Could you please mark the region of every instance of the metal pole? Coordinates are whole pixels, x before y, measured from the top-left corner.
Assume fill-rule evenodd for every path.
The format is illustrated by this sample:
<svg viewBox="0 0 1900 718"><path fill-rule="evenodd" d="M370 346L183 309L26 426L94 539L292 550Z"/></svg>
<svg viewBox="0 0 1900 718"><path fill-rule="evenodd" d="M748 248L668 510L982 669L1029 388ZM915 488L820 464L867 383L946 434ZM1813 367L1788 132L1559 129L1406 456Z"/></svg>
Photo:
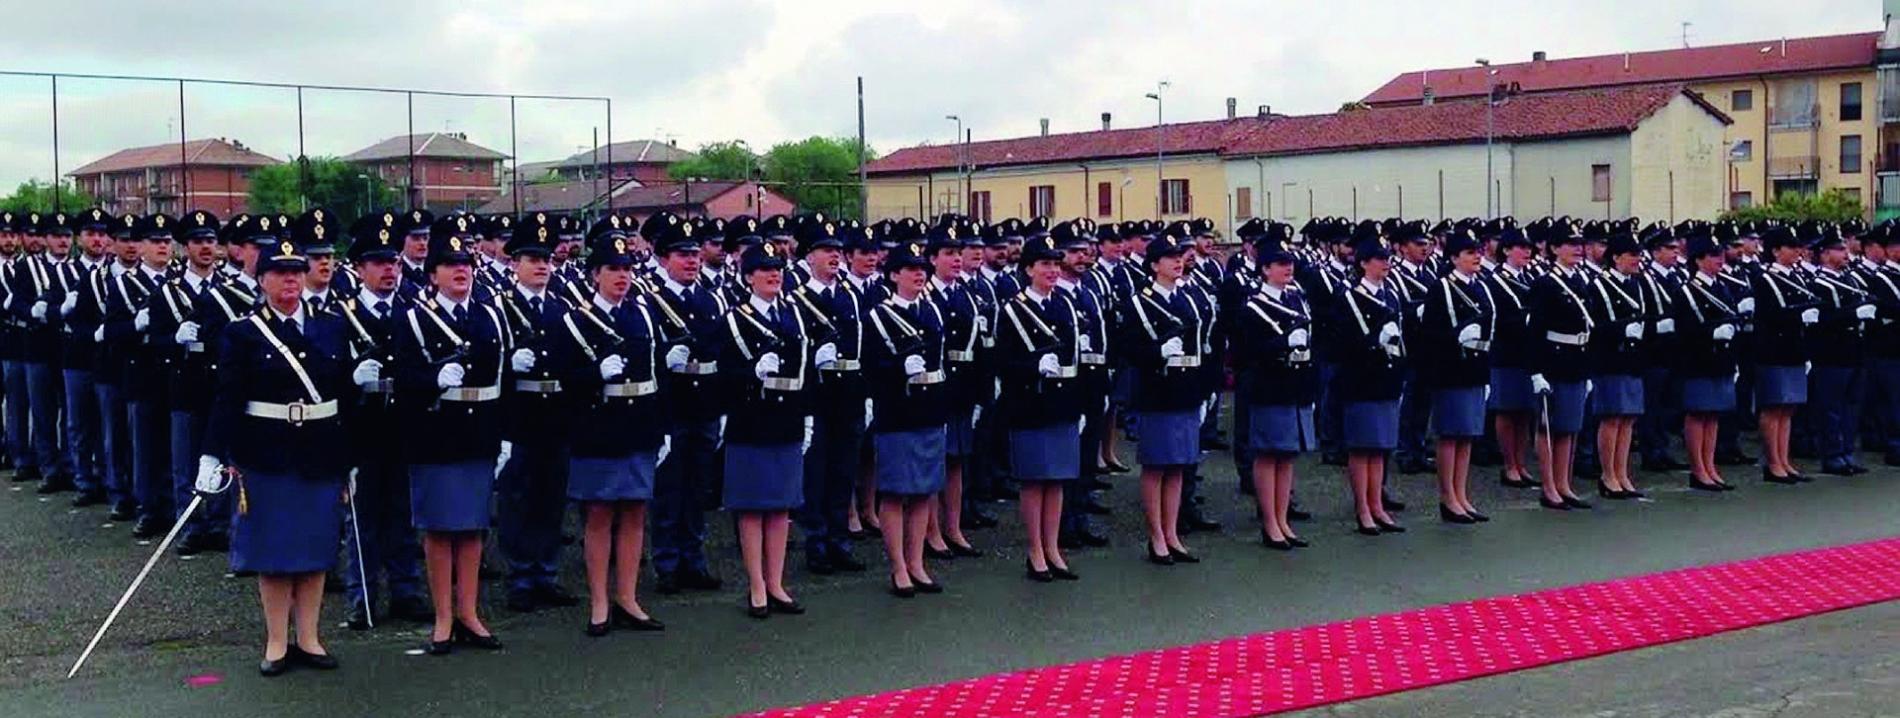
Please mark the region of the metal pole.
<svg viewBox="0 0 1900 718"><path fill-rule="evenodd" d="M589 204L591 210L593 207L593 203L599 201L600 197L600 132L597 126L593 130L592 138L593 146L591 159L592 165L592 200ZM609 186L611 192L611 182Z"/></svg>
<svg viewBox="0 0 1900 718"><path fill-rule="evenodd" d="M408 155L408 177L406 190L407 200L406 208L412 211L415 207L416 194L415 175L415 164L413 96L413 92L406 93L408 130L407 131Z"/></svg>
<svg viewBox="0 0 1900 718"><path fill-rule="evenodd" d="M186 130L184 80L178 81L179 115L180 169L180 186L181 190L178 213L183 214L190 203L190 193L188 159L186 145Z"/></svg>
<svg viewBox="0 0 1900 718"><path fill-rule="evenodd" d="M607 172L611 173L613 160L612 105L610 97L606 101L606 152ZM612 214L615 208L615 187L612 177L608 177L607 208L608 213Z"/></svg>
<svg viewBox="0 0 1900 718"><path fill-rule="evenodd" d="M864 109L864 85L862 76L857 76L858 149L859 181L859 198L860 220L869 220L868 203L868 176L866 165L865 118Z"/></svg>
<svg viewBox="0 0 1900 718"><path fill-rule="evenodd" d="M53 209L56 213L61 210L61 203L60 190L63 185L60 172L59 147L58 94L58 81L59 75L51 75L52 125L53 164L54 171L52 179L53 199Z"/></svg>
<svg viewBox="0 0 1900 718"><path fill-rule="evenodd" d="M509 98L510 118L510 163L513 170L511 174L511 192L514 196L513 209L514 214L519 216L521 212L521 199L520 195L521 181L519 170L516 117L516 99L513 95Z"/></svg>
<svg viewBox="0 0 1900 718"><path fill-rule="evenodd" d="M1164 103L1161 93L1162 86L1158 83L1155 97L1157 105L1157 173L1156 208L1156 220L1160 221L1163 217L1165 212L1165 181L1164 168L1165 142Z"/></svg>
<svg viewBox="0 0 1900 718"><path fill-rule="evenodd" d="M299 85L296 89L299 169L299 189L300 209L308 210L308 203L309 165L305 145L305 137L303 99L303 87ZM372 211L366 208L365 213Z"/></svg>

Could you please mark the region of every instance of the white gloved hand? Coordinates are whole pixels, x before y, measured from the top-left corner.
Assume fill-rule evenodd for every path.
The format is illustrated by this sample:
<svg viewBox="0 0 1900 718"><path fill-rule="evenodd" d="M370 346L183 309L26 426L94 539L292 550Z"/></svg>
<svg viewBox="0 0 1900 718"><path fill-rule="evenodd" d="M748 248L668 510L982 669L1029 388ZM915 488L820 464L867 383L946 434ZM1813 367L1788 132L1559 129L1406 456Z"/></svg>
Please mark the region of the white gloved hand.
<svg viewBox="0 0 1900 718"><path fill-rule="evenodd" d="M828 368L837 363L837 346L833 343L825 343L817 348L814 353L813 364L820 368Z"/></svg>
<svg viewBox="0 0 1900 718"><path fill-rule="evenodd" d="M45 321L48 310L48 303L43 300L35 302L30 309L31 317L37 320Z"/></svg>
<svg viewBox="0 0 1900 718"><path fill-rule="evenodd" d="M1301 328L1294 330L1288 334L1287 342L1290 347L1298 349L1308 347L1310 342L1310 334L1307 329Z"/></svg>
<svg viewBox="0 0 1900 718"><path fill-rule="evenodd" d="M1492 387L1488 384L1484 386L1484 401L1488 404L1489 399L1492 393Z"/></svg>
<svg viewBox="0 0 1900 718"><path fill-rule="evenodd" d="M1159 349L1161 356L1165 359L1184 355L1185 353L1182 339L1178 337L1174 337L1169 339L1162 344Z"/></svg>
<svg viewBox="0 0 1900 718"><path fill-rule="evenodd" d="M1425 316L1426 306L1422 305L1417 306L1415 312L1417 318L1422 321Z"/></svg>
<svg viewBox="0 0 1900 718"><path fill-rule="evenodd" d="M1086 429L1087 421L1086 417L1078 418L1077 427L1078 437L1085 433Z"/></svg>
<svg viewBox="0 0 1900 718"><path fill-rule="evenodd" d="M62 317L70 314L76 307L78 299L77 293L69 292L64 298L60 306L60 313Z"/></svg>
<svg viewBox="0 0 1900 718"><path fill-rule="evenodd" d="M616 353L605 358L599 364L600 375L604 381L610 381L624 373L627 365L626 360Z"/></svg>
<svg viewBox="0 0 1900 718"><path fill-rule="evenodd" d="M1552 387L1545 377L1541 374L1534 374L1530 377L1534 393L1546 395L1552 393Z"/></svg>
<svg viewBox="0 0 1900 718"><path fill-rule="evenodd" d="M983 315L979 315L975 317L975 325L976 331L980 334L985 334L988 332L989 324L988 317Z"/></svg>
<svg viewBox="0 0 1900 718"><path fill-rule="evenodd" d="M1736 308L1739 313L1746 314L1753 314L1755 311L1755 301L1753 297L1745 297L1737 303Z"/></svg>
<svg viewBox="0 0 1900 718"><path fill-rule="evenodd" d="M460 363L450 363L444 365L439 371L436 380L439 388L448 389L462 386L467 371Z"/></svg>
<svg viewBox="0 0 1900 718"><path fill-rule="evenodd" d="M1000 378L993 380L993 390L992 401L999 401L1002 387Z"/></svg>
<svg viewBox="0 0 1900 718"><path fill-rule="evenodd" d="M135 315L133 323L135 330L141 332L145 330L150 326L151 320L150 312L149 308L141 308Z"/></svg>
<svg viewBox="0 0 1900 718"><path fill-rule="evenodd" d="M1585 392L1584 393L1586 397L1594 391L1594 383L1590 380L1585 380L1584 385Z"/></svg>
<svg viewBox="0 0 1900 718"><path fill-rule="evenodd" d="M381 378L382 365L380 361L372 358L363 360L354 369L351 376L353 384L362 386L378 382Z"/></svg>
<svg viewBox="0 0 1900 718"><path fill-rule="evenodd" d="M927 367L923 357L915 355L904 357L903 364L903 371L908 376L916 376L924 373Z"/></svg>
<svg viewBox="0 0 1900 718"><path fill-rule="evenodd" d="M1805 325L1813 325L1819 323L1820 311L1816 308L1810 308L1801 312L1800 317L1800 321Z"/></svg>
<svg viewBox="0 0 1900 718"><path fill-rule="evenodd" d="M1060 368L1059 361L1053 353L1042 355L1038 361L1037 369L1040 375L1046 377L1052 377L1059 373Z"/></svg>
<svg viewBox="0 0 1900 718"><path fill-rule="evenodd" d="M1811 374L1812 370L1812 362L1804 362L1804 374Z"/></svg>
<svg viewBox="0 0 1900 718"><path fill-rule="evenodd" d="M1197 419L1196 424L1204 424L1208 411L1208 404L1204 402L1197 404Z"/></svg>
<svg viewBox="0 0 1900 718"><path fill-rule="evenodd" d="M814 434L814 421L812 416L806 416L803 420L803 437L800 449L801 456L807 454L813 442Z"/></svg>
<svg viewBox="0 0 1900 718"><path fill-rule="evenodd" d="M983 412L983 408L980 404L972 407L971 425L973 429L980 421Z"/></svg>
<svg viewBox="0 0 1900 718"><path fill-rule="evenodd" d="M180 345L198 341L200 326L194 321L189 320L180 324L174 334L174 341Z"/></svg>
<svg viewBox="0 0 1900 718"><path fill-rule="evenodd" d="M511 355L510 362L513 371L523 373L532 371L535 364L535 354L531 349L525 348L519 348Z"/></svg>
<svg viewBox="0 0 1900 718"><path fill-rule="evenodd" d="M1656 321L1656 332L1659 334L1673 334L1675 330L1675 323L1673 318L1664 318Z"/></svg>
<svg viewBox="0 0 1900 718"><path fill-rule="evenodd" d="M1736 335L1736 328L1731 324L1724 324L1716 327L1712 333L1712 338L1716 341L1732 341Z"/></svg>
<svg viewBox="0 0 1900 718"><path fill-rule="evenodd" d="M761 380L767 379L781 368L781 359L775 352L769 352L759 357L755 365L754 372L756 377Z"/></svg>
<svg viewBox="0 0 1900 718"><path fill-rule="evenodd" d="M663 435L661 445L658 450L655 464L656 468L660 465L664 464L670 454L671 448L671 439L670 435Z"/></svg>
<svg viewBox="0 0 1900 718"><path fill-rule="evenodd" d="M346 488L346 493L349 501L353 502L357 494L358 487L357 481L359 469L351 468L347 477Z"/></svg>
<svg viewBox="0 0 1900 718"><path fill-rule="evenodd" d="M664 360L665 365L669 371L676 371L685 367L690 360L691 353L690 348L685 345L676 345L667 351Z"/></svg>
<svg viewBox="0 0 1900 718"><path fill-rule="evenodd" d="M722 414L719 418L717 426L717 438L715 444L715 449L723 445L725 440L725 435L727 424L727 417Z"/></svg>
<svg viewBox="0 0 1900 718"><path fill-rule="evenodd" d="M1089 335L1085 334L1078 334L1077 344L1079 352L1093 352L1092 341Z"/></svg>
<svg viewBox="0 0 1900 718"><path fill-rule="evenodd" d="M1644 326L1639 322L1634 322L1626 325L1625 333L1626 339L1633 340L1641 340L1644 335Z"/></svg>
<svg viewBox="0 0 1900 718"><path fill-rule="evenodd" d="M1856 308L1855 313L1856 317L1861 320L1872 320L1876 318L1877 309L1874 305L1866 304Z"/></svg>
<svg viewBox="0 0 1900 718"><path fill-rule="evenodd" d="M494 477L498 479L505 466L507 465L512 455L512 442L504 440L500 444L500 450L496 462L494 472Z"/></svg>
<svg viewBox="0 0 1900 718"><path fill-rule="evenodd" d="M1391 345L1397 345L1402 336L1402 333L1398 324L1394 322L1388 322L1382 326L1377 340L1382 344Z"/></svg>
<svg viewBox="0 0 1900 718"><path fill-rule="evenodd" d="M1468 324L1459 331L1457 338L1458 343L1466 348L1470 348L1482 340L1482 330L1477 324Z"/></svg>
<svg viewBox="0 0 1900 718"><path fill-rule="evenodd" d="M104 341L104 326L103 324L97 327L93 333L92 338L95 343L99 343Z"/></svg>
<svg viewBox="0 0 1900 718"><path fill-rule="evenodd" d="M222 463L214 457L207 455L201 455L198 461L198 470L194 483L194 491L203 494L218 494L227 489L230 483L228 475L223 471Z"/></svg>
<svg viewBox="0 0 1900 718"><path fill-rule="evenodd" d="M866 398L864 405L864 425L867 430L872 423L874 416L874 399Z"/></svg>

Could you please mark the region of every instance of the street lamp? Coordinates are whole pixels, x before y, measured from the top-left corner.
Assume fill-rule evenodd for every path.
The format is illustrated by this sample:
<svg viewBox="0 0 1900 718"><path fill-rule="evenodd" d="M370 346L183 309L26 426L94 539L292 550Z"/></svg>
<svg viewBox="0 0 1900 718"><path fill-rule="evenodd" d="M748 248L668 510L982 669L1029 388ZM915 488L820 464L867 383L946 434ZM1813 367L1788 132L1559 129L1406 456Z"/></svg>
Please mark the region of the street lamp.
<svg viewBox="0 0 1900 718"><path fill-rule="evenodd" d="M966 160L963 143L964 134L962 120L958 114L945 115L945 119L950 120L956 123L956 133L953 139L953 145L956 145L957 167L958 197L956 203L957 213L961 214L963 206L965 189L967 181L965 174Z"/></svg>
<svg viewBox="0 0 1900 718"><path fill-rule="evenodd" d="M1157 92L1145 94L1146 98L1156 101L1157 105L1157 179L1156 202L1156 220L1161 221L1165 207L1164 199L1165 195L1164 167L1165 147L1165 129L1163 109L1164 105L1162 96L1165 89L1171 85L1166 79L1157 82Z"/></svg>
<svg viewBox="0 0 1900 718"><path fill-rule="evenodd" d="M1493 209L1494 201L1493 155L1494 127L1495 85L1496 70L1491 68L1491 62L1485 58L1477 58L1474 62L1485 69L1487 82L1486 109L1486 219L1496 216Z"/></svg>
<svg viewBox="0 0 1900 718"><path fill-rule="evenodd" d="M374 210L373 186L367 173L358 173L357 178L363 180L365 185L365 205L362 214L367 215Z"/></svg>

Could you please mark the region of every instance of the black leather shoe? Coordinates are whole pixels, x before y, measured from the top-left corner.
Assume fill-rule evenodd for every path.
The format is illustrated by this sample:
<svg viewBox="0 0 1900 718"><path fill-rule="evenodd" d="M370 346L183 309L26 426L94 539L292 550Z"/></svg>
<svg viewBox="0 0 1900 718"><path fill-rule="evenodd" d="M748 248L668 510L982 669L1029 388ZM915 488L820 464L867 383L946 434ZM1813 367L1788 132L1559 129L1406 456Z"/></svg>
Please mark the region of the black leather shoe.
<svg viewBox="0 0 1900 718"><path fill-rule="evenodd" d="M81 491L71 502L71 506L78 508L83 508L107 503L107 497L104 491L93 490L91 491Z"/></svg>
<svg viewBox="0 0 1900 718"><path fill-rule="evenodd" d="M370 629L370 616L361 603L356 603L349 611L345 626L351 631L365 631Z"/></svg>
<svg viewBox="0 0 1900 718"><path fill-rule="evenodd" d="M289 666L288 653L286 657L275 660L260 660L258 671L261 676L268 677L274 677L279 676L288 671Z"/></svg>
<svg viewBox="0 0 1900 718"><path fill-rule="evenodd" d="M762 605L754 605L749 603L749 598L747 598L745 607L747 616L756 620L763 620L769 618L772 612L769 603Z"/></svg>
<svg viewBox="0 0 1900 718"><path fill-rule="evenodd" d="M611 622L594 623L590 622L584 628L584 634L589 637L596 638L608 636L611 630Z"/></svg>
<svg viewBox="0 0 1900 718"><path fill-rule="evenodd" d="M1553 501L1546 496L1540 496L1539 502L1542 507L1547 509L1564 511L1568 511L1572 508L1566 502L1561 500Z"/></svg>
<svg viewBox="0 0 1900 718"><path fill-rule="evenodd" d="M1724 491L1722 485L1711 482L1703 482L1692 476L1688 481L1688 489L1717 493Z"/></svg>
<svg viewBox="0 0 1900 718"><path fill-rule="evenodd" d="M771 596L768 593L767 605L770 611L780 614L789 615L803 615L807 610L796 600L784 601Z"/></svg>
<svg viewBox="0 0 1900 718"><path fill-rule="evenodd" d="M1289 506L1287 513L1287 517L1289 521L1308 521L1312 519L1312 514L1295 506Z"/></svg>
<svg viewBox="0 0 1900 718"><path fill-rule="evenodd" d="M1295 536L1289 536L1287 540L1289 544L1296 548L1307 548L1311 546L1311 544L1302 538Z"/></svg>
<svg viewBox="0 0 1900 718"><path fill-rule="evenodd" d="M984 556L985 552L970 545L965 544L947 543L953 555L961 557L969 557L974 558Z"/></svg>
<svg viewBox="0 0 1900 718"><path fill-rule="evenodd" d="M924 555L928 558L938 560L954 560L958 555L947 548L939 549L926 545Z"/></svg>
<svg viewBox="0 0 1900 718"><path fill-rule="evenodd" d="M1474 509L1467 512L1467 514L1480 523L1488 522L1491 520L1489 516Z"/></svg>
<svg viewBox="0 0 1900 718"><path fill-rule="evenodd" d="M1169 549L1169 556L1178 564L1198 564L1202 560L1197 556L1188 552Z"/></svg>
<svg viewBox="0 0 1900 718"><path fill-rule="evenodd" d="M939 581L926 581L920 580L913 576L912 582L917 592L921 594L941 594L945 592L943 584Z"/></svg>
<svg viewBox="0 0 1900 718"><path fill-rule="evenodd" d="M916 590L914 586L900 586L896 584L895 579L893 579L888 593L894 596L903 599L909 599L916 597Z"/></svg>
<svg viewBox="0 0 1900 718"><path fill-rule="evenodd" d="M1441 503L1439 515L1442 522L1455 524L1466 525L1476 524L1477 520L1474 517L1467 514L1453 511Z"/></svg>
<svg viewBox="0 0 1900 718"><path fill-rule="evenodd" d="M1648 496L1646 492L1638 489L1630 489L1622 492L1625 499L1642 499Z"/></svg>
<svg viewBox="0 0 1900 718"><path fill-rule="evenodd" d="M580 605L581 599L577 596L556 584L540 584L534 588L532 594L535 601L540 605L556 607L572 607Z"/></svg>
<svg viewBox="0 0 1900 718"><path fill-rule="evenodd" d="M1798 471L1797 471L1789 475L1795 480L1800 483L1810 483L1816 480L1811 477Z"/></svg>
<svg viewBox="0 0 1900 718"><path fill-rule="evenodd" d="M454 625L452 631L452 642L486 650L500 650L503 646L502 642L494 634L478 635L458 621Z"/></svg>
<svg viewBox="0 0 1900 718"><path fill-rule="evenodd" d="M1052 569L1046 569L1040 570L1034 569L1033 564L1026 559L1026 567L1025 578L1034 582L1041 583L1052 583L1055 579Z"/></svg>
<svg viewBox="0 0 1900 718"><path fill-rule="evenodd" d="M1387 495L1382 497L1382 506L1387 511L1404 511L1407 507L1407 503Z"/></svg>
<svg viewBox="0 0 1900 718"><path fill-rule="evenodd" d="M199 534L189 534L180 539L174 548L175 554L181 558L187 558L194 557L204 552L203 540Z"/></svg>
<svg viewBox="0 0 1900 718"><path fill-rule="evenodd" d="M867 565L857 560L849 554L841 554L830 559L831 566L840 571L851 573L858 573L867 570Z"/></svg>
<svg viewBox="0 0 1900 718"><path fill-rule="evenodd" d="M1406 528L1398 523L1385 521L1379 519L1375 517L1374 521L1382 533L1402 533L1406 532Z"/></svg>
<svg viewBox="0 0 1900 718"><path fill-rule="evenodd" d="M1506 472L1500 472L1499 477L1499 482L1503 487L1520 489L1525 488L1534 488L1540 485L1538 482L1532 480L1527 477L1521 477L1514 479Z"/></svg>
<svg viewBox="0 0 1900 718"><path fill-rule="evenodd" d="M1159 553L1154 553L1152 545L1146 547L1146 560L1154 565L1173 566L1176 562L1172 553L1165 550Z"/></svg>
<svg viewBox="0 0 1900 718"><path fill-rule="evenodd" d="M723 586L723 582L718 578L704 571L694 570L681 573L678 577L679 585L684 589L703 591L717 591Z"/></svg>
<svg viewBox="0 0 1900 718"><path fill-rule="evenodd" d="M451 640L436 641L432 640L425 642L422 649L425 654L435 656L444 656L449 655L453 652L454 644L454 635L452 631Z"/></svg>
<svg viewBox="0 0 1900 718"><path fill-rule="evenodd" d="M1057 579L1063 581L1079 581L1080 575L1067 567L1062 567L1050 565L1050 573Z"/></svg>
<svg viewBox="0 0 1900 718"><path fill-rule="evenodd" d="M1382 532L1379 529L1377 525L1369 526L1355 523L1355 532L1361 535L1370 536L1380 536Z"/></svg>
<svg viewBox="0 0 1900 718"><path fill-rule="evenodd" d="M1821 473L1830 475L1846 477L1855 475L1850 466L1840 462L1830 462L1824 464Z"/></svg>
<svg viewBox="0 0 1900 718"><path fill-rule="evenodd" d="M139 519L132 532L133 539L151 539L164 535L171 527L171 522L147 516Z"/></svg>
<svg viewBox="0 0 1900 718"><path fill-rule="evenodd" d="M1636 498L1635 496L1619 489L1612 489L1602 482L1598 482L1597 486L1600 497L1612 500L1623 500Z"/></svg>
<svg viewBox="0 0 1900 718"><path fill-rule="evenodd" d="M137 518L137 507L135 503L130 501L121 501L116 503L108 516L108 520L114 522L123 522L132 521Z"/></svg>
<svg viewBox="0 0 1900 718"><path fill-rule="evenodd" d="M341 666L333 656L326 654L316 654L310 653L293 644L288 649L286 658L302 666L319 670L334 670Z"/></svg>
<svg viewBox="0 0 1900 718"><path fill-rule="evenodd" d="M1764 481L1777 484L1790 485L1801 483L1794 475L1776 475L1771 473L1769 469L1763 468L1762 477Z"/></svg>
<svg viewBox="0 0 1900 718"><path fill-rule="evenodd" d="M617 604L612 604L610 608L610 623L616 628L644 632L651 632L664 631L665 627L663 623L656 619L650 617L642 618L635 616Z"/></svg>
<svg viewBox="0 0 1900 718"><path fill-rule="evenodd" d="M504 605L511 611L519 613L532 613L536 608L536 602L534 597L529 591L524 590L510 591Z"/></svg>
<svg viewBox="0 0 1900 718"><path fill-rule="evenodd" d="M1591 504L1577 497L1571 496L1563 496L1563 503L1571 509L1580 510L1588 510L1593 508Z"/></svg>
<svg viewBox="0 0 1900 718"><path fill-rule="evenodd" d="M1280 551L1289 551L1293 550L1294 546L1289 540L1283 539L1277 540L1273 539L1263 531L1262 534L1262 545L1268 548Z"/></svg>
<svg viewBox="0 0 1900 718"><path fill-rule="evenodd" d="M75 486L70 480L55 477L42 481L35 493L39 495L48 495L61 493L75 490Z"/></svg>
<svg viewBox="0 0 1900 718"><path fill-rule="evenodd" d="M1109 472L1115 474L1126 474L1132 471L1131 467L1124 464L1117 459L1112 459L1105 463L1105 465Z"/></svg>

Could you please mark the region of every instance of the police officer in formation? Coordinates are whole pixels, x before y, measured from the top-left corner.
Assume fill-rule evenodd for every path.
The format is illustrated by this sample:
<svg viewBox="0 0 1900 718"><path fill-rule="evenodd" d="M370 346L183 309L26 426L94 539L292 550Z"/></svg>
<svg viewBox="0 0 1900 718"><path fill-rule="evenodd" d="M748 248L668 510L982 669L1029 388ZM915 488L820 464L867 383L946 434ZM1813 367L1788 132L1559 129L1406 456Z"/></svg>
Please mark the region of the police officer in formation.
<svg viewBox="0 0 1900 718"><path fill-rule="evenodd" d="M806 570L818 574L866 570L852 540L881 536L893 596L943 593L927 562L982 558L968 532L990 526L981 506L1012 487L1027 539L1026 578L1039 583L1079 580L1067 552L1108 543L1088 522L1121 466L1120 436L1137 438L1143 556L1162 566L1200 562L1181 535L1219 527L1195 509L1197 471L1226 419L1265 547L1285 551L1310 545L1295 530L1294 472L1305 455L1345 465L1353 530L1374 536L1401 532L1398 473L1436 471L1441 521L1459 526L1488 522L1468 493L1472 464L1495 452L1504 486L1537 489L1546 509L1590 510L1573 483L1581 443L1594 446L1599 498L1639 499L1630 458L1649 471L1687 468L1693 490L1735 491L1719 467L1743 463L1735 435L1758 431L1764 482L1810 482L1793 458L1810 449L1823 474L1862 474L1857 449L1870 445L1900 466L1900 276L1894 223L1516 220L1245 222L1224 261L1211 222L980 221L959 215L862 223L814 214L717 220L658 214L479 216L385 209L348 225L322 207L298 215L0 213L0 360L5 460L43 495L76 489L75 507L102 506L142 539L164 534L198 498L175 549L183 557L228 550L234 573L257 576L267 635L259 672L336 667L317 630L326 575L340 560L350 629L392 618L431 624L427 654L502 647L478 612L482 555L491 528L506 563L506 605L519 612L581 605L559 580L569 506L577 509L589 636L666 627L642 607L637 590L649 543L661 593L721 588L707 561L705 512L717 505L734 515L748 616L802 615L785 574L795 518ZM1227 413L1220 396L1230 365L1237 392Z"/></svg>

